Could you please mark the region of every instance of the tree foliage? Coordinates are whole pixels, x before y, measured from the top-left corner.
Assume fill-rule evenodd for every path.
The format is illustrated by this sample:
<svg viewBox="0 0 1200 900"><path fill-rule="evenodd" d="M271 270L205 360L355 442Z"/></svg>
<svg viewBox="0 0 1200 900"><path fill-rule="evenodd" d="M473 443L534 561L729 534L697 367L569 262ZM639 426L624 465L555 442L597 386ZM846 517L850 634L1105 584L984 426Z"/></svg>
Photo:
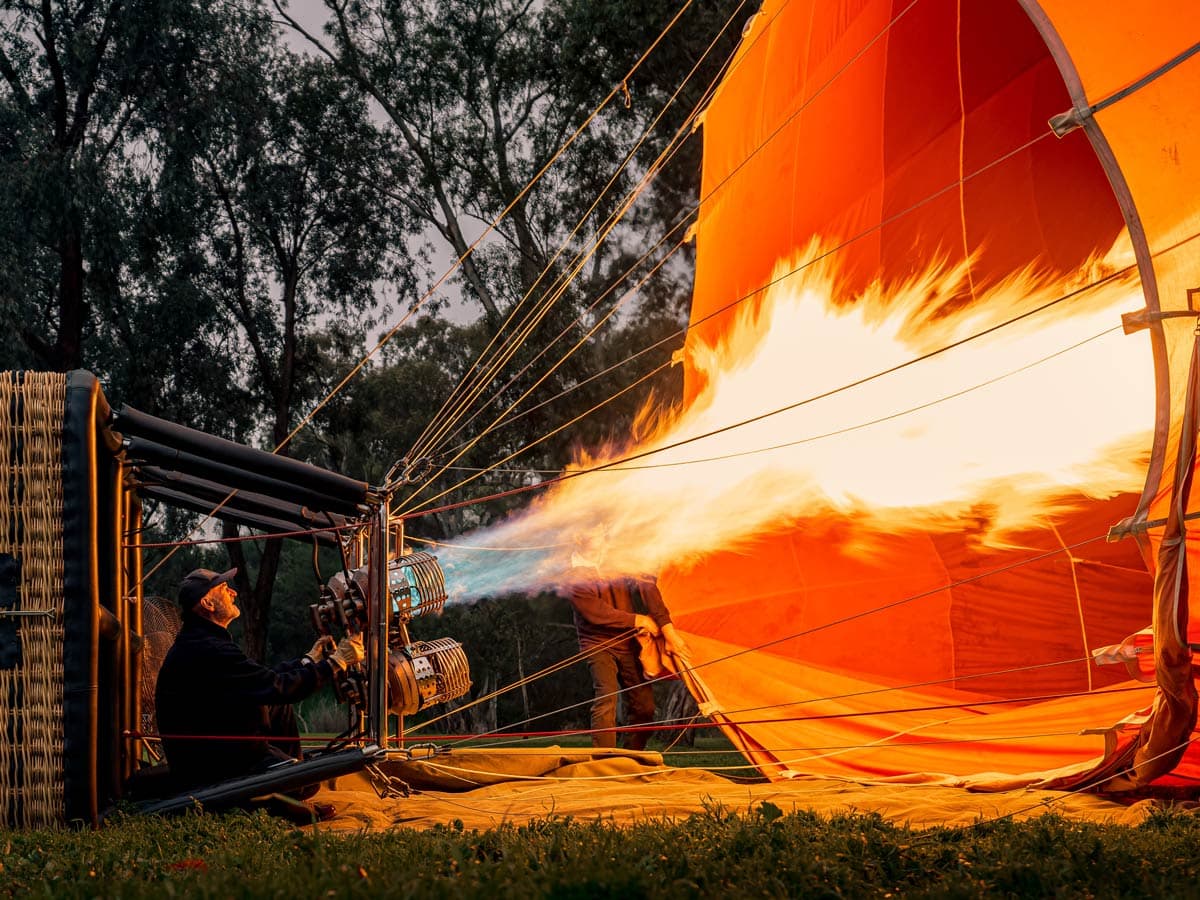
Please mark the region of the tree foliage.
<svg viewBox="0 0 1200 900"><path fill-rule="evenodd" d="M439 439L423 442L414 472L448 471L427 486L425 498L455 489L470 472L512 457L510 471L479 475L471 491L477 496L529 481L562 466L576 444L627 439L634 412L652 387L667 395L678 390L673 374L662 369L681 341L662 341L682 325L681 308L690 287L690 259L683 232L698 199L698 148L688 125L737 37L737 3L696 6L663 34L678 6L662 2L536 4L521 0L482 4L327 0L324 33L299 25L282 0L273 0L281 15L376 102L396 152L393 192L462 259L460 288L486 315L469 327L441 326L461 348L441 361L452 385L464 385L449 407L432 406L417 433L389 424L392 459L409 450L432 418L448 424ZM360 446L380 440L364 436L371 420L404 421L428 403L392 402L390 396L412 398L407 388L377 391L364 384L371 414L323 419L327 433L364 433ZM399 372L378 375L386 383L426 384L432 326L426 326L421 341L401 341L387 363ZM483 521L509 505L444 516L434 527L446 534ZM651 372L655 374L635 392L622 391ZM661 44L641 63L639 55L662 35ZM468 238L497 223L475 247Z"/></svg>
<svg viewBox="0 0 1200 900"><path fill-rule="evenodd" d="M140 98L153 91L163 68L191 51L179 35L193 29L198 18L188 4L156 0L32 4L15 0L0 1L0 73L8 90L0 98L0 182L4 189L0 227L0 307L10 334L4 350L13 363L64 371L90 362L96 322L92 288L118 279L103 263L112 261L111 243L121 232L128 199L118 194L119 175L138 151Z"/></svg>
<svg viewBox="0 0 1200 900"><path fill-rule="evenodd" d="M327 28L302 28L283 0L46 0L0 0L0 319L0 360L6 368L91 369L103 379L110 399L235 440L275 448L353 371L376 336L416 303L446 258L462 258L460 269L283 451L374 482L420 442L424 458L411 460L425 498L487 495L537 481L563 465L576 445L623 439L649 388L671 396L677 374L668 368L690 286L690 248L682 239L697 199L700 154L689 121L731 50L746 12L733 1L688 5L656 0L532 2L528 0L324 0ZM249 652L266 654L268 622L303 617L307 595L271 608L276 583L305 584L306 552L282 557L277 543L228 555L241 570ZM488 521L523 501L519 498L444 513L421 521L426 535L445 538ZM167 536L180 537L195 519L159 509L150 524ZM515 607L532 622L548 609L523 601ZM496 659L482 669L507 679L512 667ZM439 439L422 441L431 420L447 424ZM520 632L523 647L539 647L532 633Z"/></svg>

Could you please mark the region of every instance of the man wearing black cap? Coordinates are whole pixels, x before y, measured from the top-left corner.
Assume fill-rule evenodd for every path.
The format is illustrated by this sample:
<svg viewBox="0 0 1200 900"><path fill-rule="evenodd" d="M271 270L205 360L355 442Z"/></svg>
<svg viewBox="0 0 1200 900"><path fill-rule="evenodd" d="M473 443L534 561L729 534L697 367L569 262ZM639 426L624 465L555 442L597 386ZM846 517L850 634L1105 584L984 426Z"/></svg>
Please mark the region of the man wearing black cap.
<svg viewBox="0 0 1200 900"><path fill-rule="evenodd" d="M195 569L184 578L178 595L184 624L159 673L156 689L156 716L174 782L182 789L264 771L272 765L299 757L299 734L291 704L300 701L332 681L336 672L363 660L362 636L346 637L333 649L333 639L323 636L304 657L268 668L248 658L232 639L226 627L241 614L236 604L237 593L230 585L237 569L220 573L207 569Z"/></svg>

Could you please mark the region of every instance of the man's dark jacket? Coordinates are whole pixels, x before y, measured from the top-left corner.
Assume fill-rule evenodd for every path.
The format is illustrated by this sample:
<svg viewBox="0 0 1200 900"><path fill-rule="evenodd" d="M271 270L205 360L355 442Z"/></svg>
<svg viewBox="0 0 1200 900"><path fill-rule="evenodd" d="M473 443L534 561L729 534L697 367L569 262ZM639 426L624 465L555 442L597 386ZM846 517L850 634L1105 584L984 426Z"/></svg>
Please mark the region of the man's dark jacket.
<svg viewBox="0 0 1200 900"><path fill-rule="evenodd" d="M568 597L572 605L581 649L586 650L619 637L635 628L635 614L639 612L639 603L660 628L672 620L655 582L651 579L620 576L605 579L595 568L588 566L575 566L567 572Z"/></svg>
<svg viewBox="0 0 1200 900"><path fill-rule="evenodd" d="M156 718L173 779L180 789L265 770L268 764L286 756L268 745L268 738L288 736L272 734L269 706L299 702L333 679L333 669L328 659L312 664L297 659L269 668L247 658L226 629L189 612L183 613L183 627L159 671L156 689ZM178 735L197 735L198 739L189 739Z"/></svg>

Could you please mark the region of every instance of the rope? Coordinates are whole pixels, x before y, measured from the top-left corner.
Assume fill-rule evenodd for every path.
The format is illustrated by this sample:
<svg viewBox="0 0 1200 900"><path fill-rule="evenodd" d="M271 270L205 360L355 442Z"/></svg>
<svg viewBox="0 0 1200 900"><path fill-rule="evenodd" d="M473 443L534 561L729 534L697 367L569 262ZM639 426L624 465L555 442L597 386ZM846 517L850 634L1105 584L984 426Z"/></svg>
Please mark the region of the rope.
<svg viewBox="0 0 1200 900"><path fill-rule="evenodd" d="M774 754L794 752L817 752L878 749L900 735L889 735L876 742L860 744L810 745L806 746L766 748L766 752ZM658 751L646 751L677 756L700 756L741 755L742 751L734 747L672 750L673 744ZM988 741L1004 742L1080 735L1076 729L1067 731L1031 732L1016 734L989 736ZM977 738L946 738L929 740L908 741L898 745L907 748L975 743ZM576 730L552 730L511 735L524 740L528 738L565 737L579 736L586 733ZM478 735L471 734L437 735L438 742L457 741L466 744L477 739ZM537 747L524 748L523 756L534 757L553 757L561 755L562 748L553 749L547 748L545 753L537 753ZM459 745L448 750L452 753L455 749L474 750L489 750L494 748L512 746L518 741L506 743L492 743L479 747ZM702 722L687 728L714 730L720 727L710 722ZM738 768L754 768L753 764L748 763ZM429 738L413 739L427 744ZM650 726L646 730L663 730ZM312 738L313 743L324 739Z"/></svg>
<svg viewBox="0 0 1200 900"><path fill-rule="evenodd" d="M701 109L713 94L720 79L718 74L706 88L696 105L683 122L665 149L651 166L639 184L626 196L621 207L611 214L606 224L594 240L592 248L586 252L586 258L582 250L573 264L575 270L558 278L558 294L554 297L550 297L549 303L555 302L570 281L581 269L587 257L591 256L611 231L619 219L623 217L639 194L649 182L683 144L680 138L695 129L691 125L696 119ZM459 404L453 416L448 417L447 424L431 436L427 437L432 427L432 421L415 444L409 454L412 458L425 455L445 434L455 418L460 416L462 412L481 393L484 386L511 355L510 353L503 359L499 359L491 364L488 374L479 378L477 382L479 386L473 397ZM646 128L635 146L634 151L644 141L646 137L657 125L666 111L673 103L686 85L712 51L722 35L737 16L738 12L744 4L739 4L738 8L729 17L692 68L669 99L653 122ZM615 181L616 176L627 164L633 156L632 151L617 169L613 177L601 192L601 197L609 190ZM648 257L650 250L636 262L615 282L613 286L629 274ZM552 263L561 253L565 246L565 242L559 251L539 276L534 286L539 283ZM530 332L526 331L520 336L516 336L506 340L514 347ZM596 204L593 204L572 232L571 237L575 234L586 218L590 215ZM477 360L476 365L480 364L483 358L495 342L498 333L492 340ZM453 398L468 381L464 375L464 379L451 395ZM524 303L534 288L531 289L521 300L519 305ZM449 406L451 400L448 399L439 414ZM655 245L666 239L666 234ZM755 42L761 38L761 34L755 37ZM723 70L730 63L727 59ZM559 338L555 338L551 343L552 346ZM461 431L461 425L455 432ZM548 345L542 352L549 349Z"/></svg>
<svg viewBox="0 0 1200 900"><path fill-rule="evenodd" d="M271 452L278 453L338 394L395 335L405 323L448 279L526 195L619 91L619 87L612 90L565 141L478 237L350 370L299 422L295 427ZM626 75L626 80L632 76L663 39L693 0L685 0L684 4L646 50L640 56ZM277 0L273 0L274 7L288 23L337 64L341 65L340 61L282 9ZM174 555L178 547L174 547L141 577L139 585L144 583ZM209 513L188 535L195 535L237 492L232 492ZM359 79L369 93L371 89Z"/></svg>
<svg viewBox="0 0 1200 900"><path fill-rule="evenodd" d="M988 334L1108 281L1117 276L1136 269L1135 263L1071 292L1056 300L937 350L857 381L771 412L669 445L629 457L622 458L590 469L581 470L524 488L530 490L542 488L561 480L605 468L698 440L775 415L824 398L894 372ZM916 203L779 276L691 324L690 328L717 315L760 293L837 252L859 239L924 205L937 197L1049 136L1053 132L1046 132L985 165L964 179L957 180ZM444 506L427 512L440 512L495 498L485 497L463 503ZM439 494L436 499L456 490L472 479L467 479ZM411 509L418 510L434 500L427 500Z"/></svg>
<svg viewBox="0 0 1200 900"><path fill-rule="evenodd" d="M813 95L750 152L745 159L692 208L697 209L705 200L710 198L726 184L789 124L797 116L832 84L855 62L895 25L919 0L915 0L898 14L820 87ZM404 506L414 499L419 489L399 504ZM763 29L756 40L766 33L767 29ZM965 179L957 179L956 184L965 183ZM438 496L444 496L447 491Z"/></svg>
<svg viewBox="0 0 1200 900"><path fill-rule="evenodd" d="M576 343L563 357L544 373L512 404L458 451L449 462L454 463L464 455L511 411L535 390L560 366L598 331L627 299L680 247L680 241L636 286L628 292L590 329ZM400 506L412 500L427 486L446 471L443 465L411 493ZM560 426L536 441L519 449L514 455L518 454L558 433L570 424L574 424L579 418ZM431 503L486 473L484 470L426 501ZM611 396L600 405L605 405L648 377L647 375ZM668 360L649 374L655 374L670 365ZM499 465L514 457L510 456L495 465ZM588 415L601 406L588 411Z"/></svg>
<svg viewBox="0 0 1200 900"><path fill-rule="evenodd" d="M619 85L611 90L598 107L593 110L581 125L557 151L505 210L497 220L493 222L460 259L460 262L476 248L483 239L487 237L503 217L522 200L535 183L548 170L550 166L591 123L599 113L616 95L620 89ZM620 84L624 84L631 78L645 60L657 47L691 4L692 0L685 0L675 15L633 65ZM522 298L512 309L479 358L485 356L526 299ZM431 419L430 424L415 443L414 447L421 446L425 435L448 407L457 392L452 392L443 406ZM600 196L571 233L575 233L599 201ZM534 283L534 288L549 268L548 266ZM279 0L273 0L277 8ZM562 250L555 254L555 260ZM525 297L532 293L532 287Z"/></svg>
<svg viewBox="0 0 1200 900"><path fill-rule="evenodd" d="M678 461L634 466L615 466L600 471L616 472L666 468L721 461L775 451L838 436L918 412L936 405L965 395L1026 371L1115 332L1124 327L1119 324L1022 366L974 385L915 406L857 424L783 443L725 454ZM459 467L463 470L481 473L492 471L546 474L555 474L562 470L478 468Z"/></svg>
<svg viewBox="0 0 1200 900"><path fill-rule="evenodd" d="M450 439L476 417L508 387L501 388L452 434L445 436L454 423L483 392L487 384L513 356L529 337L553 305L561 299L570 283L574 279L665 164L683 144L673 139L627 196L620 207L612 213L588 249L577 256L570 270L561 275L552 291L543 296L540 307L535 309L520 326L520 330L509 338L481 377L434 437L410 452L409 456L418 457L443 438ZM591 331L490 425L467 444L467 450L561 365L593 334L672 256L685 241L681 239L639 281L635 287L627 291ZM588 312L595 308L620 282L634 271L673 233L683 225L682 220L660 238L588 307ZM583 317L586 312L579 316L512 377L509 385L528 369ZM440 471L426 479L427 484L440 475ZM425 485L423 484L405 502L412 499Z"/></svg>
<svg viewBox="0 0 1200 900"><path fill-rule="evenodd" d="M575 654L505 686L474 699L470 702L419 724L417 728L424 728L533 682L570 666L588 657L629 640L636 634L636 630L631 629L615 636L594 647L582 650Z"/></svg>
<svg viewBox="0 0 1200 900"><path fill-rule="evenodd" d="M944 585L906 596L870 609L857 612L787 635L734 651L700 664L691 666L692 671L731 660L748 653L760 651L788 641L804 637L878 613L897 608L908 603L958 587L974 583L997 574L1002 574L1056 555L1066 553L1103 539L1104 534L1050 550L1007 565L971 575ZM592 703L595 697L533 716L504 727L495 729L483 735L498 734L510 727L517 727L550 716L559 714ZM607 696L618 696L631 688L623 688ZM647 680L650 684L668 679L660 677ZM1034 665L1029 668L1037 668L1058 663ZM413 731L426 726L422 723L414 727ZM959 707L967 707L975 704L965 703Z"/></svg>
<svg viewBox="0 0 1200 900"><path fill-rule="evenodd" d="M617 392L533 441L521 447L497 461L496 465L502 465L534 446L547 440L608 404L670 366L669 360L649 371ZM418 515L425 516L482 502L522 493L535 489L541 488L565 479L565 476L489 495L483 498L479 498L416 512L409 510L399 510L399 516L406 519ZM456 489L452 487L424 502L433 502L437 499ZM491 467L475 474L469 480L473 480L491 471Z"/></svg>
<svg viewBox="0 0 1200 900"><path fill-rule="evenodd" d="M730 721L729 726L738 728L748 725L773 725L782 723L839 720L953 710L973 710L979 707L1004 706L1026 703L1036 703L1094 695L1092 691L1082 690L1018 697L965 701L961 703L950 703L821 714L801 715ZM673 720L661 720L645 726L628 726L598 729L575 729L552 732L564 736L581 736L600 733L683 731L720 727L718 723L708 722L692 723L693 715ZM760 707L750 707L742 709L721 710L721 715L727 717L744 713L785 706L811 705L845 698L862 696L905 688L897 687L842 695L838 697L814 698ZM1150 684L1110 689L1105 694L1146 692L1154 689ZM478 749L489 749L511 745L517 741L505 740L483 744ZM477 739L487 738L504 730L499 728L492 732L478 735ZM624 688L605 696L616 696L633 688ZM557 711L563 712L584 704L576 704ZM774 754L775 750L763 747L763 752ZM984 673L973 677L986 677L995 673ZM653 679L645 683L652 684L663 679ZM876 745L855 745L869 748ZM886 738L898 737L899 732ZM1017 672L1022 669L1012 669L1006 671ZM1030 670L1045 666L1031 666ZM921 727L939 723L925 723Z"/></svg>
<svg viewBox="0 0 1200 900"><path fill-rule="evenodd" d="M1130 265L1036 307L963 338L895 365L796 402L705 432L642 451L617 458L591 467L574 470L532 485L526 485L512 490L428 509L423 508L478 477L479 473L402 513L406 518L437 513L475 504L518 493L542 489L573 478L612 468L718 435L828 398L915 365L989 335L1107 283L1133 270L1136 266ZM499 461L495 465L500 465L549 436L545 436ZM566 424L574 424L579 417Z"/></svg>
<svg viewBox="0 0 1200 900"><path fill-rule="evenodd" d="M617 471L664 468L730 459L777 450L838 436L918 412L936 405L965 395L1026 371L1122 329L1120 324L1015 369L958 391L912 407L854 425L776 445L710 457L672 462L626 467L616 467L607 471Z"/></svg>
<svg viewBox="0 0 1200 900"><path fill-rule="evenodd" d="M683 334L685 330L681 329L655 342L623 359L579 381L531 407L511 417L493 429L493 433L514 424L526 416L606 375ZM480 471L479 467L458 467L447 465L444 470ZM464 442L448 450L447 454L454 453L470 442ZM523 471L544 471L549 474L557 474L561 469L553 470L519 470Z"/></svg>
<svg viewBox="0 0 1200 900"><path fill-rule="evenodd" d="M498 399L526 372L590 313L613 291L620 282L634 271L677 230L684 225L682 221L664 235L620 276L616 279L582 312L553 338L486 400L475 411L444 438L444 443L453 440L490 405ZM505 412L473 438L458 445L451 453L461 448L469 449L484 435L494 430L498 422L511 412L538 386L573 355L581 345L615 314L618 309L686 243L686 235L678 241L658 260L647 274L632 288L625 292L586 335L545 372L531 388L510 404Z"/></svg>
<svg viewBox="0 0 1200 900"><path fill-rule="evenodd" d="M543 407L560 397L565 396L587 384L598 378L599 378L628 362L637 358L645 353L647 353L667 342L673 340L673 338L684 334L685 329L680 329L673 334L651 344L647 347L642 349L621 361L608 367L601 371L585 378L579 382L559 392L555 395L540 403L536 404L536 406L530 408L506 421L504 425L498 427L505 427L531 413L535 412L535 410ZM679 132L677 132L676 137L682 132L688 121L692 121L692 127L695 127L695 121L698 114L697 110L701 110L709 101L712 97L715 91L720 79L714 79L713 82L710 82L703 94L700 101L697 102L694 112L690 115L688 120L685 120L685 125L680 128ZM651 250L643 254L641 258L627 270L623 273L625 274L619 277L623 277L627 276L636 269L636 266L641 264L649 257L649 253L653 252L653 248L658 246L679 227L686 222L686 217L683 217L663 235L655 243ZM718 38L714 38L714 40L704 52L702 56L707 56L715 43L719 38L722 31L723 33L734 17L731 17L718 33ZM572 327L568 325L568 329L564 329L564 331L551 341L550 346L545 347L538 355L539 357L543 354L556 342ZM755 36L754 41L751 41L746 48L747 49L754 47L756 43L762 39L763 35L766 34L766 30L762 30ZM779 10L776 10L774 16L770 22L774 23L774 20L779 17L782 12L791 0L785 0L784 4L780 5ZM728 68L727 73L736 70L736 68L740 59L744 59L744 55L742 58L734 59L732 67ZM457 446L448 452L454 452L471 442L467 442ZM688 214L695 211L700 203L696 202L688 211ZM497 390L497 394L487 401L489 403L493 401L499 394ZM709 192L706 197L712 197L713 192ZM606 290L605 294L610 293L611 287ZM614 282L613 287L621 280L618 278L617 282ZM572 325L576 324L580 319L576 318L576 323L572 323ZM450 469L455 468L447 466L446 469ZM688 78L690 79L691 74L690 72ZM734 12L735 17L738 12ZM605 295L601 294L601 299ZM508 388L509 384L504 386ZM723 180L720 184L724 184ZM510 379L509 385L512 383ZM475 419L473 415L471 419ZM472 471L476 469L468 469ZM768 23L768 29L770 24Z"/></svg>

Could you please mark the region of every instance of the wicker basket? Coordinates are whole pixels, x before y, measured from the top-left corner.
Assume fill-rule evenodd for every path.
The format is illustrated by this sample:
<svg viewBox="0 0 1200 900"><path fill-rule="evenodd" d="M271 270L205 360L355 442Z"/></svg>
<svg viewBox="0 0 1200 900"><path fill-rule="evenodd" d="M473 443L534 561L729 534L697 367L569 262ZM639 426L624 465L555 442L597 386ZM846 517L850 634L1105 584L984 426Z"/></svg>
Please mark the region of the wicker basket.
<svg viewBox="0 0 1200 900"><path fill-rule="evenodd" d="M111 778L97 777L98 736L103 730L110 745L116 737L113 727L101 728L97 701L101 694L99 631L101 597L107 590L97 562L100 557L115 558L111 529L98 527L105 506L111 507L113 458L101 435L107 410L96 379L88 373L0 372L0 728L0 825L28 828L79 820L96 822L99 785L112 789ZM106 696L125 689L109 677ZM120 748L110 746L104 756L115 760Z"/></svg>

